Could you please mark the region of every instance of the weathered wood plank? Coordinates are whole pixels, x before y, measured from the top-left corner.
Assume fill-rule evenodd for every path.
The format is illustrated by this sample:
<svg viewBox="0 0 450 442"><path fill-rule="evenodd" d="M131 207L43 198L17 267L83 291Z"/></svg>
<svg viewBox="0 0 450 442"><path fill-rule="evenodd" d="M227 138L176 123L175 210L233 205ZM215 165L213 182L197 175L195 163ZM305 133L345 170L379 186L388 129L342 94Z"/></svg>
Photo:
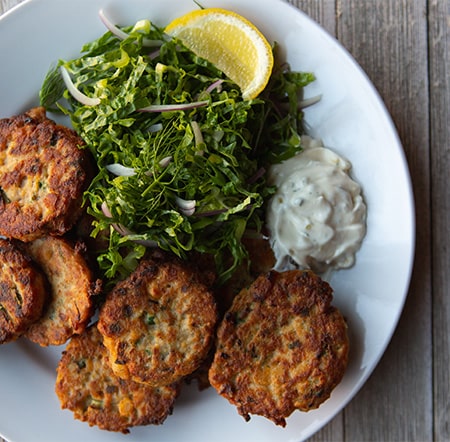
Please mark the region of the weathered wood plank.
<svg viewBox="0 0 450 442"><path fill-rule="evenodd" d="M450 1L430 0L428 12L429 33L430 87L431 168L432 176L431 186L432 212L433 266L433 350L434 372L434 441L450 441L450 301L450 252L449 248L450 228L450 188L448 184L448 174L450 170L450 36Z"/></svg>
<svg viewBox="0 0 450 442"><path fill-rule="evenodd" d="M429 139L427 41L426 0L390 0L338 0L338 15L337 34L339 39L353 55L370 77L387 105L399 132L414 180L413 185L417 210L417 249L416 270L400 324L386 353L370 379L361 391L345 410L345 439L352 441L428 441L432 432L432 404L431 273L429 167Z"/></svg>
<svg viewBox="0 0 450 442"><path fill-rule="evenodd" d="M288 0L291 4L295 6L321 25L326 30L332 35L336 36L336 4L335 0Z"/></svg>
<svg viewBox="0 0 450 442"><path fill-rule="evenodd" d="M14 6L24 0L1 0L0 3L0 14L1 14L12 8Z"/></svg>

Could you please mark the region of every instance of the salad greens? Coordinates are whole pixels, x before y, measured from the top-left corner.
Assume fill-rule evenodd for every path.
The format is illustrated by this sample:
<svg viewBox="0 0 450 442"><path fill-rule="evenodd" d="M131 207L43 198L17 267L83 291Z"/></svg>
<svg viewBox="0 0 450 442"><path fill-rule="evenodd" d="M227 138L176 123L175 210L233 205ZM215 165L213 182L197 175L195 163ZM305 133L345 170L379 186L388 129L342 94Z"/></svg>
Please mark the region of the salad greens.
<svg viewBox="0 0 450 442"><path fill-rule="evenodd" d="M67 61L60 60L57 66L49 71L40 91L41 104L49 110L62 112L70 117L73 127L84 140L96 160L98 171L85 195L87 210L94 218L93 236L108 234L108 246L98 254L98 261L105 277L112 281L125 277L132 271L148 247L158 246L185 259L191 251L213 254L218 269L219 283L225 281L247 255L241 241L244 235L259 233L264 223L264 203L275 191L266 183L265 172L270 165L292 156L301 149L302 111L298 104L303 88L315 79L311 73L291 72L286 64L277 66L264 93L255 100L244 101L237 86L206 60L199 58L148 20L142 20L132 27L121 28L123 39L108 31L98 39L85 45L79 58Z"/></svg>

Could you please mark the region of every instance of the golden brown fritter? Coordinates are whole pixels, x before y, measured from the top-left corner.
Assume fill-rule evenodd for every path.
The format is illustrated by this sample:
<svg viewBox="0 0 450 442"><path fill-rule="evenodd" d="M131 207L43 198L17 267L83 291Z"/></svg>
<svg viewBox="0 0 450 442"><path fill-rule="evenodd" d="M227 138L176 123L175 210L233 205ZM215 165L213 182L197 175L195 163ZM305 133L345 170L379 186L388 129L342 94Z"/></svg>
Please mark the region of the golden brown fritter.
<svg viewBox="0 0 450 442"><path fill-rule="evenodd" d="M230 307L235 296L244 288L249 286L261 273L265 273L272 269L275 262L273 252L268 240L261 236L257 238L244 238L242 242L246 248L249 255L249 262L246 261L239 265L231 277L223 285L215 287L213 292L218 306L219 316L219 320ZM208 373L214 354L214 348L212 348L208 357L195 372L190 375L185 381L189 383L196 380L200 390L204 390L210 386L208 377ZM198 268L202 269L203 274L214 273L215 269L214 256L204 254L196 257Z"/></svg>
<svg viewBox="0 0 450 442"><path fill-rule="evenodd" d="M110 352L113 369L118 376L155 386L169 384L196 370L206 356L213 340L217 315L215 302L211 293L199 280L194 271L178 260L143 259L135 272L127 279L117 284L113 290L108 294L99 314L98 328L104 337L104 343Z"/></svg>
<svg viewBox="0 0 450 442"><path fill-rule="evenodd" d="M58 125L46 117L45 108L39 107L17 116L0 120L0 235L25 241L30 241L46 234L62 235L71 228L81 213L82 195L90 180L88 151L79 148L84 142L71 129Z"/></svg>
<svg viewBox="0 0 450 442"><path fill-rule="evenodd" d="M62 408L72 410L75 418L106 430L127 433L130 427L151 424L157 425L162 423L172 411L174 402L178 394L178 386L174 385L159 387L152 387L119 378L112 372L108 357L108 353L102 342L102 337L95 325L88 328L83 334L73 337L66 347L57 369L57 376L55 390Z"/></svg>
<svg viewBox="0 0 450 442"><path fill-rule="evenodd" d="M82 333L86 327L93 313L94 305L94 297L100 290L100 284L94 277L83 255L83 251L80 244L73 244L64 238L47 236L24 245L26 251L41 268L49 282L49 301L41 318L36 322L32 324L26 333L27 338L43 346L64 344L72 335Z"/></svg>
<svg viewBox="0 0 450 442"><path fill-rule="evenodd" d="M209 374L210 382L215 389L237 407L239 413L248 421L252 413L263 416L282 426L286 425L285 419L295 410L307 411L316 408L330 396L331 392L341 380L347 366L349 345L345 320L337 309L330 305L332 298L332 288L311 271L294 270L281 273L273 271L257 278L255 282L236 297L231 308L226 314L218 329L216 353Z"/></svg>
<svg viewBox="0 0 450 442"><path fill-rule="evenodd" d="M9 241L5 239L0 238L0 344L16 339L35 321L39 318L42 312L47 293L46 283L45 278L34 265L31 260Z"/></svg>

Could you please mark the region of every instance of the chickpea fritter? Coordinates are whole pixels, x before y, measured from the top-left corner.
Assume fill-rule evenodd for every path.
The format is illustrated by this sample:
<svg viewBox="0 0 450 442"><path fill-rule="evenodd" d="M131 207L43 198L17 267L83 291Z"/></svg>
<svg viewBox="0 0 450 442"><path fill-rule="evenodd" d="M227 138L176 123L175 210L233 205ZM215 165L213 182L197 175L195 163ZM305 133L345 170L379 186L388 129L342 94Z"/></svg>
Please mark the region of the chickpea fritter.
<svg viewBox="0 0 450 442"><path fill-rule="evenodd" d="M239 413L248 421L252 413L263 416L282 426L287 425L285 420L295 410L307 411L316 408L329 397L332 391L342 379L348 362L349 343L346 323L339 310L330 305L332 298L332 288L311 271L292 270L281 273L273 271L259 277L248 289L244 289L235 299L231 308L226 314L218 329L216 353L209 374L209 380L215 389L237 407Z"/></svg>
<svg viewBox="0 0 450 442"><path fill-rule="evenodd" d="M93 297L100 292L100 282L95 279L85 259L80 245L74 244L63 238L47 236L28 243L24 246L27 252L40 267L48 279L50 288L49 301L41 318L36 322L32 324L26 333L27 338L41 346L58 345L64 344L72 335L83 333L93 313L94 307Z"/></svg>
<svg viewBox="0 0 450 442"><path fill-rule="evenodd" d="M0 120L0 235L28 242L46 234L62 235L72 227L81 213L82 194L89 184L90 176L90 164L87 150L78 148L84 144L81 138L72 130L62 126L47 118L43 106L29 110L24 114Z"/></svg>
<svg viewBox="0 0 450 442"><path fill-rule="evenodd" d="M178 260L160 260L153 258L142 260L135 272L124 281L118 283L112 291L108 294L99 314L98 327L104 338L104 345L109 349L113 370L118 376L154 386L165 385L175 382L197 369L206 357L213 341L217 314L214 298L204 284L200 282L195 272Z"/></svg>
<svg viewBox="0 0 450 442"><path fill-rule="evenodd" d="M172 413L174 402L178 394L179 387L175 385L159 387L152 387L119 378L112 372L108 357L108 353L102 342L102 336L94 325L88 328L83 334L73 337L67 346L57 368L57 376L55 390L63 409L68 409L72 411L76 419L87 422L91 427L95 425L102 429L117 432L128 433L130 427L150 424L159 425Z"/></svg>
<svg viewBox="0 0 450 442"><path fill-rule="evenodd" d="M29 326L41 316L47 293L45 277L38 270L30 259L8 240L0 238L0 344L14 340L21 336Z"/></svg>

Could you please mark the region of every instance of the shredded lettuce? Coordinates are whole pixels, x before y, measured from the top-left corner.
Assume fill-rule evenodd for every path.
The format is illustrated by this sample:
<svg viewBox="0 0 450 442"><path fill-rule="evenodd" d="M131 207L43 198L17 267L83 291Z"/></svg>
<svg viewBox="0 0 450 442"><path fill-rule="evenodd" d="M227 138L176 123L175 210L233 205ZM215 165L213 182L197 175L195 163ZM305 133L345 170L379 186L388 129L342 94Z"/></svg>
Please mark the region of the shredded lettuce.
<svg viewBox="0 0 450 442"><path fill-rule="evenodd" d="M98 254L98 261L106 279L113 281L126 277L145 253L147 245L154 244L185 259L193 251L212 254L215 258L220 283L228 279L247 255L241 240L247 231L260 231L264 224L264 204L275 190L267 185L265 171L271 165L290 157L301 149L300 136L303 132L302 121L303 114L298 104L304 87L315 79L312 73L291 72L287 65L277 65L265 91L255 100L244 101L239 88L214 66L193 54L177 40L169 37L159 28L148 21L141 20L136 26L120 28L129 35L122 40L109 31L98 39L83 46L80 58L59 61L49 72L40 91L41 104L50 110L57 110L69 116L73 127L86 143L97 163L98 171L85 195L88 212L94 217L93 236L107 233L110 244ZM76 100L65 86L61 76L61 66L69 74L74 87L84 96L95 98L99 105L86 105ZM149 41L160 42L159 48L149 48L144 44Z"/></svg>

